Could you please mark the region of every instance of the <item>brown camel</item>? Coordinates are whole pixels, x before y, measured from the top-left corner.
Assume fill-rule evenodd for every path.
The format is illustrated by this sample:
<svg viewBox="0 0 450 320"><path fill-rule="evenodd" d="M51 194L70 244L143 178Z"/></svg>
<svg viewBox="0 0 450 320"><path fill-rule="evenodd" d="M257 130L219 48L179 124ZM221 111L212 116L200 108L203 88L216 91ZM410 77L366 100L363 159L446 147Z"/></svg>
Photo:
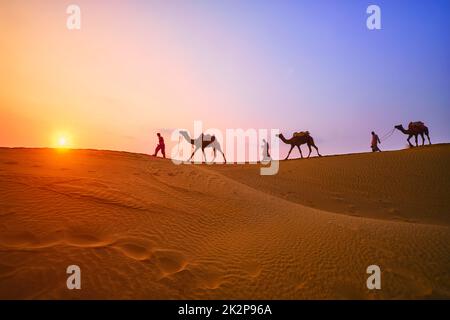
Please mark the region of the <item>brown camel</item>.
<svg viewBox="0 0 450 320"><path fill-rule="evenodd" d="M206 134L206 135L202 133L197 139L191 139L189 135L186 131L180 131L180 133L185 139L187 141L192 145L196 147L195 148L191 156L187 161L190 161L193 157L196 151L201 148L206 163L206 156L204 150L205 148L209 147L213 148L214 156L212 162L215 160L216 156L216 149L223 154L224 161L226 164L226 159L224 154L218 141L217 141L215 136L210 136L212 135Z"/></svg>
<svg viewBox="0 0 450 320"><path fill-rule="evenodd" d="M298 149L302 159L303 155L300 146L303 144L307 144L309 151L308 158L310 157L311 151L312 151L311 146L315 148L319 157L321 156L321 155L318 148L315 144L312 136L310 136L309 132L307 132L303 135L295 135L291 138L290 139L286 139L281 133L276 137L278 137L286 144L292 145L291 146L291 147L288 154L285 159L286 160L289 156L292 150L296 145Z"/></svg>
<svg viewBox="0 0 450 320"><path fill-rule="evenodd" d="M413 146L410 141L410 140L414 135L416 146L418 146L418 136L419 134L422 138L422 144L423 146L425 142L424 135L424 133L427 137L430 145L431 141L429 135L429 131L427 127L425 126L423 122L410 122L407 130L401 124L400 125L396 125L395 128L407 135L408 135L407 141L412 148Z"/></svg>

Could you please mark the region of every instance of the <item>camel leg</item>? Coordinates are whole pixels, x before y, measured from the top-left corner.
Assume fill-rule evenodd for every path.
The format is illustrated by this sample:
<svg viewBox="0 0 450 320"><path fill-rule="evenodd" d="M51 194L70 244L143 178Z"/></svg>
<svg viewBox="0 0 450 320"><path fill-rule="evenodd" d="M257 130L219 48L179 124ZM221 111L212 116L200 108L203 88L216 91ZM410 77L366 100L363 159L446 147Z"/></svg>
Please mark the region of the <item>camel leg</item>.
<svg viewBox="0 0 450 320"><path fill-rule="evenodd" d="M312 146L316 149L318 156L321 157L322 156L319 152L319 151L318 147L314 144Z"/></svg>
<svg viewBox="0 0 450 320"><path fill-rule="evenodd" d="M297 147L300 153L302 160L303 158L303 156L301 148L298 144Z"/></svg>
<svg viewBox="0 0 450 320"><path fill-rule="evenodd" d="M417 134L414 136L415 140L416 147L418 147L418 135Z"/></svg>
<svg viewBox="0 0 450 320"><path fill-rule="evenodd" d="M309 143L307 144L309 151L309 153L307 158L309 158L312 151L311 146Z"/></svg>
<svg viewBox="0 0 450 320"><path fill-rule="evenodd" d="M321 153L320 155L318 147L315 144L314 140L311 136L310 139L307 143L309 148L310 154L311 152L311 146L315 148L317 153L319 157L321 157ZM309 156L308 157L309 159Z"/></svg>
<svg viewBox="0 0 450 320"><path fill-rule="evenodd" d="M224 161L225 165L226 163L226 158L224 153L221 149L220 146L216 149L222 154ZM215 161L216 157L216 150L214 147L214 157L213 162Z"/></svg>
<svg viewBox="0 0 450 320"><path fill-rule="evenodd" d="M190 157L187 161L191 161L191 160L193 157L195 153L200 147L196 147L192 153Z"/></svg>
<svg viewBox="0 0 450 320"><path fill-rule="evenodd" d="M421 135L422 141L422 147L425 143L424 133L423 135L423 133L419 134Z"/></svg>
<svg viewBox="0 0 450 320"><path fill-rule="evenodd" d="M223 151L221 150L219 150L221 153L223 157L225 165L227 163L225 155Z"/></svg>
<svg viewBox="0 0 450 320"><path fill-rule="evenodd" d="M409 135L407 139L408 144L409 142L410 147L414 147L413 146L410 141L410 140L412 137L412 135Z"/></svg>
<svg viewBox="0 0 450 320"><path fill-rule="evenodd" d="M220 144L218 144L218 148L217 149L219 150L223 157L225 165L227 162L227 161L224 153L222 149L221 148Z"/></svg>
<svg viewBox="0 0 450 320"><path fill-rule="evenodd" d="M288 153L288 154L285 159L286 161L288 159L291 152L294 147L294 145L291 145L291 147Z"/></svg>
<svg viewBox="0 0 450 320"><path fill-rule="evenodd" d="M431 141L429 136L429 132L428 129L426 129L425 134L427 137L430 145L431 145Z"/></svg>
<svg viewBox="0 0 450 320"><path fill-rule="evenodd" d="M214 162L216 158L216 151L215 147L211 147L213 148L213 157L210 163L214 163ZM205 163L207 163L206 159L206 155L205 158Z"/></svg>
<svg viewBox="0 0 450 320"><path fill-rule="evenodd" d="M202 151L205 163L207 162L206 155L203 147L202 150Z"/></svg>
<svg viewBox="0 0 450 320"><path fill-rule="evenodd" d="M219 143L215 143L213 148L214 154L214 156L213 163L216 159L217 155L217 151L218 149L220 153L221 153L223 157L223 160L226 164L227 163L227 159L225 158L225 154L223 153L222 148L221 148Z"/></svg>

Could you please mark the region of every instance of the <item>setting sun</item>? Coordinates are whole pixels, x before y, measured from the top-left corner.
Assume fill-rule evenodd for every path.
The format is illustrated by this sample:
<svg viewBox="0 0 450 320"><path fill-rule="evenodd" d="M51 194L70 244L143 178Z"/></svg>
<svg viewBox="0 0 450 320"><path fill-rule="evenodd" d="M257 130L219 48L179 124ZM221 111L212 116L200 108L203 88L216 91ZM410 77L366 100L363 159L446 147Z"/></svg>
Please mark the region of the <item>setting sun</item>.
<svg viewBox="0 0 450 320"><path fill-rule="evenodd" d="M61 147L65 147L67 143L67 141L66 137L62 136L64 137L60 137L58 141L58 145Z"/></svg>
<svg viewBox="0 0 450 320"><path fill-rule="evenodd" d="M57 148L62 149L71 147L71 139L70 135L65 132L55 133L53 142L54 140L53 144L55 148Z"/></svg>

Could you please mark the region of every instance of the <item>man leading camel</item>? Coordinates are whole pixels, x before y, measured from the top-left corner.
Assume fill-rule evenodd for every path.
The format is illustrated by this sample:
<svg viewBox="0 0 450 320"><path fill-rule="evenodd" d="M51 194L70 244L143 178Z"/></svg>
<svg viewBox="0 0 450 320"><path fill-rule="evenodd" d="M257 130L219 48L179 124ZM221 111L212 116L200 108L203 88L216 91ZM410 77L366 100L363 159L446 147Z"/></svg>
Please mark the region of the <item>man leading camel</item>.
<svg viewBox="0 0 450 320"><path fill-rule="evenodd" d="M372 137L371 146L372 152L381 152L381 151L378 146L378 143L382 143L381 142L378 136L375 132L371 131Z"/></svg>
<svg viewBox="0 0 450 320"><path fill-rule="evenodd" d="M262 162L266 162L271 161L271 157L269 151L269 143L264 139L261 141L263 142L262 146L263 152L262 151L263 155Z"/></svg>
<svg viewBox="0 0 450 320"><path fill-rule="evenodd" d="M164 140L160 133L157 133L158 138L159 140L159 144L157 146L155 150L155 153L151 156L157 156L158 152L161 150L163 157L166 158L165 153L165 145Z"/></svg>

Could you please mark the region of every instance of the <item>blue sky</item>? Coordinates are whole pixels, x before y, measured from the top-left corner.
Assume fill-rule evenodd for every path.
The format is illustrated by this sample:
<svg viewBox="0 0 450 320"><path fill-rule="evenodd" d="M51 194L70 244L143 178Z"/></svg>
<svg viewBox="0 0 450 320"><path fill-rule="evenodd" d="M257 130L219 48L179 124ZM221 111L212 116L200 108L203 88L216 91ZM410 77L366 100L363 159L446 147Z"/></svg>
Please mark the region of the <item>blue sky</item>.
<svg viewBox="0 0 450 320"><path fill-rule="evenodd" d="M77 140L76 147L115 149L150 153L156 140L155 132L170 128L192 128L194 120L202 120L207 128L278 128L288 137L293 131L310 130L323 154L368 151L372 129L382 135L401 123L405 126L411 121L422 120L430 127L432 142L450 142L450 87L450 1L412 1L308 0L286 1L243 0L77 1L82 13L82 30L70 34L65 28L65 4L60 1L31 1L24 3L2 3L3 12L9 12L3 21L7 26L2 28L8 50L2 62L10 73L2 73L1 79L6 93L0 94L3 115L29 128L30 138L11 125L0 141L0 145L48 146L48 134L41 126L66 127ZM371 3L381 7L382 30L368 30L366 26L366 9ZM396 149L405 147L406 136L398 133L381 145L385 149Z"/></svg>

